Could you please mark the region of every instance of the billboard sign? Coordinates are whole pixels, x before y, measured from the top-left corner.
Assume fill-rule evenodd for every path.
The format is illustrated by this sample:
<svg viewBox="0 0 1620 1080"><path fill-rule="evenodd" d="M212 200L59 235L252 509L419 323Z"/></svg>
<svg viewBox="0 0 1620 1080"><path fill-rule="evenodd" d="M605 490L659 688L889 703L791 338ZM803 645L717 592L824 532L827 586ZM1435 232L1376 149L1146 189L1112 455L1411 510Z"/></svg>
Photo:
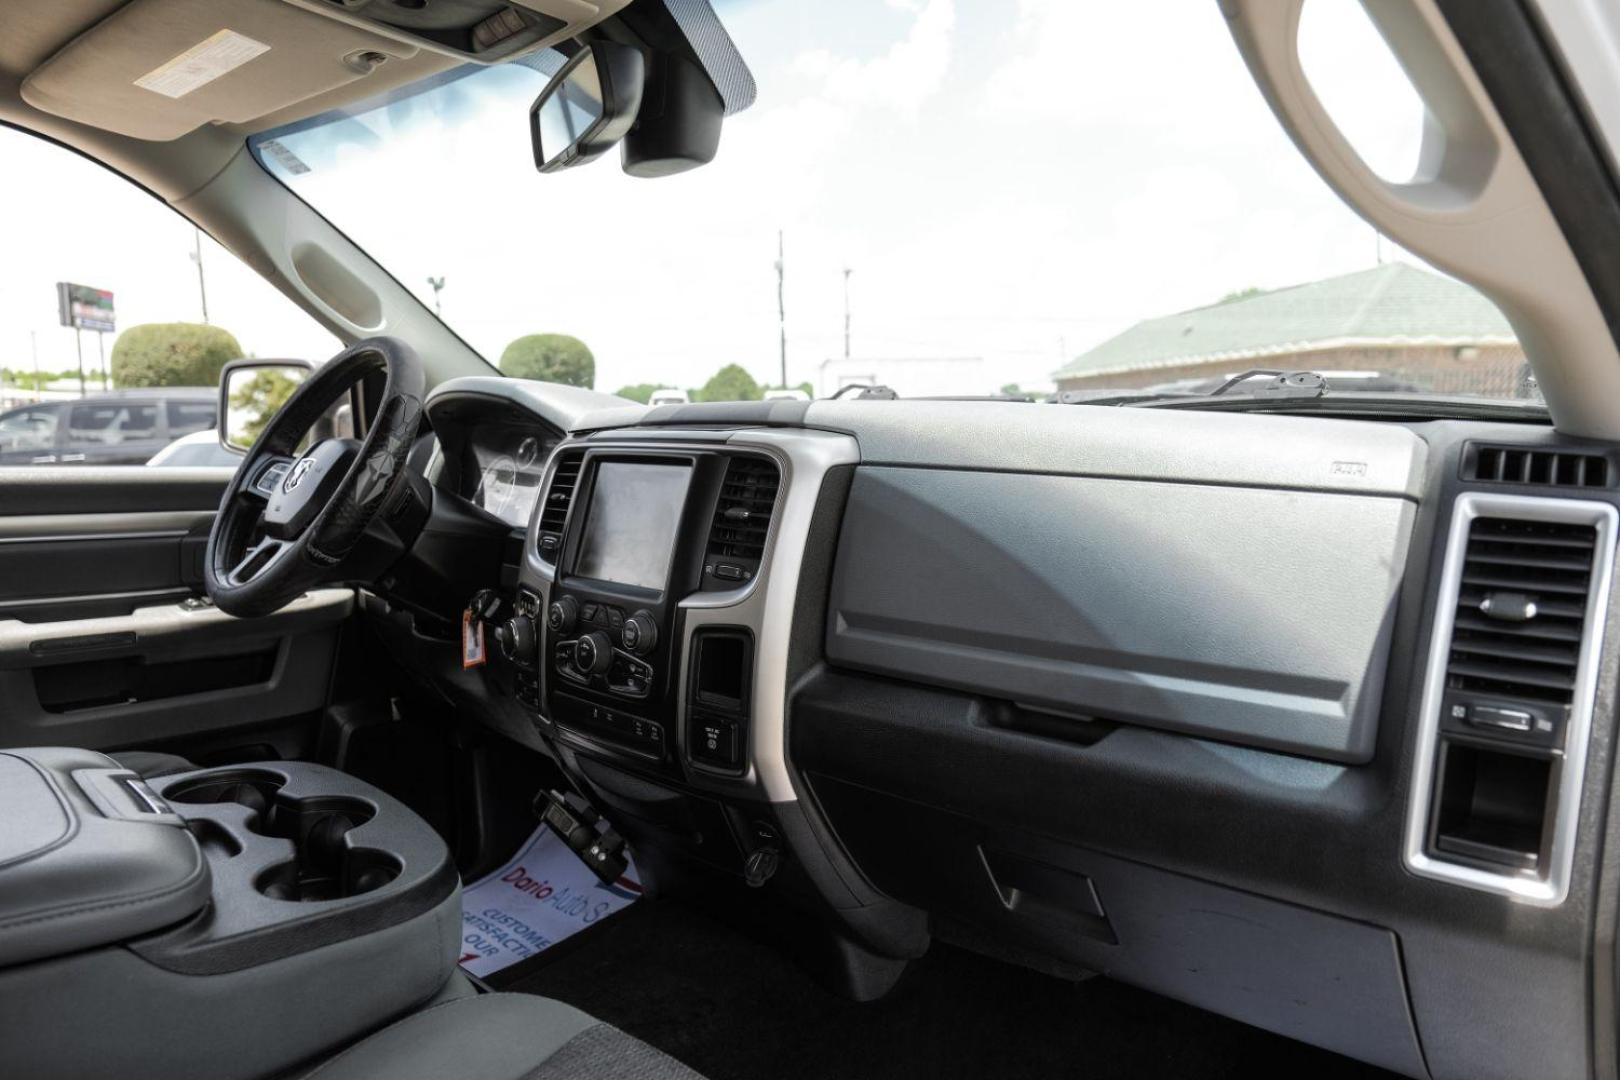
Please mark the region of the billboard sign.
<svg viewBox="0 0 1620 1080"><path fill-rule="evenodd" d="M57 290L60 324L66 327L104 332L115 332L115 315L113 292L72 283L58 282Z"/></svg>

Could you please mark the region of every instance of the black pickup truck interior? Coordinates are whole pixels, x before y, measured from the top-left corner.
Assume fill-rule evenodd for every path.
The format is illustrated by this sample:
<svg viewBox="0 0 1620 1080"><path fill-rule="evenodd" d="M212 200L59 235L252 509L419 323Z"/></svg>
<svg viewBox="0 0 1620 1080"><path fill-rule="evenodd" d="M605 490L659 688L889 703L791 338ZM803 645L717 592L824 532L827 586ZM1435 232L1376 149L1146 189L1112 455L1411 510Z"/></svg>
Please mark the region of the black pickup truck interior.
<svg viewBox="0 0 1620 1080"><path fill-rule="evenodd" d="M1 120L54 138L147 183L323 317L346 345L299 386L234 469L0 466L0 1072L9 1077L422 1078L1402 1075L1423 1078L1613 1077L1616 1072L1616 635L1609 634L1620 495L1620 294L1613 291L1620 198L1600 143L1598 91L1580 96L1536 4L1367 0L1418 84L1446 81L1498 138L1482 201L1521 179L1532 200L1510 213L1441 205L1474 182L1455 154L1413 195L1409 240L1467 277L1474 257L1526 344L1547 405L1309 393L1108 402L845 397L656 405L494 372L333 228L276 185L242 147L282 97L171 134L172 112L132 118L93 60L179 20L187 40L215 25L188 0L8 4L0 14ZM483 979L466 975L462 888L503 864L542 818L589 863L634 859L643 898L542 955ZM505 49L592 41L606 82L618 47L679 53L671 3L466 2L424 8L520 20ZM370 26L381 0L230 0L238 26L317 52L320 37L474 47L425 22ZM1300 3L1229 0L1222 11L1285 128L1344 198L1371 217L1408 214L1320 160L1324 135L1295 110L1273 32ZM1545 224L1522 282L1492 252ZM1591 323L1548 329L1547 281ZM306 438L343 403L353 408L353 437ZM632 156L653 174L698 147L661 157L645 135ZM255 235L253 215L292 223Z"/></svg>

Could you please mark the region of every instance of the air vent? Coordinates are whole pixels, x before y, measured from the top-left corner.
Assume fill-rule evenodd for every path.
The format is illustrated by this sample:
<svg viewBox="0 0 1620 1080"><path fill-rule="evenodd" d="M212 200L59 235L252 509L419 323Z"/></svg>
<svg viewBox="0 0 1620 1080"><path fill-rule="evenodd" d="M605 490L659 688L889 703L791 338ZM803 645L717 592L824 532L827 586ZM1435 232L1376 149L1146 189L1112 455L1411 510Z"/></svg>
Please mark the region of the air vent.
<svg viewBox="0 0 1620 1080"><path fill-rule="evenodd" d="M1582 488L1609 487L1609 462L1603 455L1536 448L1472 445L1465 461L1464 479L1479 481Z"/></svg>
<svg viewBox="0 0 1620 1080"><path fill-rule="evenodd" d="M705 583L711 588L728 588L751 579L758 569L762 558L780 482L779 471L773 462L753 457L732 457L728 464L710 531L705 564Z"/></svg>
<svg viewBox="0 0 1620 1080"><path fill-rule="evenodd" d="M540 555L549 562L554 562L561 549L563 532L568 513L579 478L583 457L579 450L560 454L541 512L537 542Z"/></svg>
<svg viewBox="0 0 1620 1080"><path fill-rule="evenodd" d="M1598 533L1594 525L1480 517L1472 521L1462 573L1446 675L1449 689L1540 701L1565 706L1572 704Z"/></svg>

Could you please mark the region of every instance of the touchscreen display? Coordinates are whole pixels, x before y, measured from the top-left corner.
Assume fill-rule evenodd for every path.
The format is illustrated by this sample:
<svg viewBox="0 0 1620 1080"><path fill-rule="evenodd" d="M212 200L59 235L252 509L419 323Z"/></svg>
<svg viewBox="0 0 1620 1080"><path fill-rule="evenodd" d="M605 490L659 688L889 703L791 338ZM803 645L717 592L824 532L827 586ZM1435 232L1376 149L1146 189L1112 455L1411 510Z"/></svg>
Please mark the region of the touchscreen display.
<svg viewBox="0 0 1620 1080"><path fill-rule="evenodd" d="M690 466L606 461L599 464L574 573L580 577L661 590L666 584L677 526L690 479Z"/></svg>

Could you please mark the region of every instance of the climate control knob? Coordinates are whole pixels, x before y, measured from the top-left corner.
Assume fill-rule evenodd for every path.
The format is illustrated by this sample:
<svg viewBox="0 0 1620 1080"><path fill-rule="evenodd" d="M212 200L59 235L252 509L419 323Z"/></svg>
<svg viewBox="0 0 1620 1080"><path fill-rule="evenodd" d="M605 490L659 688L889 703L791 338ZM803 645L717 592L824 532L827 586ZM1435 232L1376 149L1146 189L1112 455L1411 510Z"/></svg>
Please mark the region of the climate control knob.
<svg viewBox="0 0 1620 1080"><path fill-rule="evenodd" d="M553 632L565 634L574 628L578 615L578 603L573 597L565 596L550 604L547 615L547 624Z"/></svg>
<svg viewBox="0 0 1620 1080"><path fill-rule="evenodd" d="M638 610L625 621L621 631L621 641L625 649L637 655L647 655L653 651L658 641L658 630L657 625L651 613L645 610Z"/></svg>
<svg viewBox="0 0 1620 1080"><path fill-rule="evenodd" d="M600 631L594 631L580 637L574 647L574 664L579 671L588 675L597 675L606 674L611 667L613 650L611 641L605 633Z"/></svg>

